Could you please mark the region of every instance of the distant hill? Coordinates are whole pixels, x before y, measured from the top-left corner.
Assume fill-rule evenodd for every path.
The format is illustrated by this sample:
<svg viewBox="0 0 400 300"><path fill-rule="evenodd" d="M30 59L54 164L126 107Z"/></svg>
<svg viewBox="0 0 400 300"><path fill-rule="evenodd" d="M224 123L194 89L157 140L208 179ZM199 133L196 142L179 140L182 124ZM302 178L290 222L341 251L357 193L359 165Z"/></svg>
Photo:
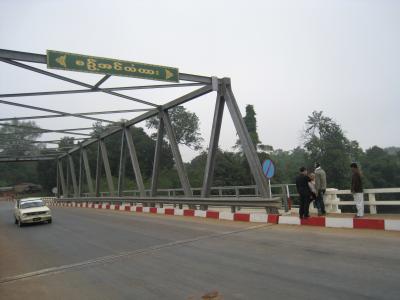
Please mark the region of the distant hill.
<svg viewBox="0 0 400 300"><path fill-rule="evenodd" d="M391 155L395 155L400 152L400 147L395 147L394 146L385 148L384 149L387 153Z"/></svg>

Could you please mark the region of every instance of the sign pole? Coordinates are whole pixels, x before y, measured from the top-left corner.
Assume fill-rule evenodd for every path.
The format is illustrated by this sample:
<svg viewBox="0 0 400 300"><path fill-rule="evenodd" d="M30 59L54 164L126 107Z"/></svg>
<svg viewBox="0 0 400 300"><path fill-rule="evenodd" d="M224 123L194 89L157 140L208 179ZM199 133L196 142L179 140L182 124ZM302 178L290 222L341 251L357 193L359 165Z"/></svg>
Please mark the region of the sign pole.
<svg viewBox="0 0 400 300"><path fill-rule="evenodd" d="M268 177L269 189L269 193L272 199L272 192L270 179Z"/></svg>

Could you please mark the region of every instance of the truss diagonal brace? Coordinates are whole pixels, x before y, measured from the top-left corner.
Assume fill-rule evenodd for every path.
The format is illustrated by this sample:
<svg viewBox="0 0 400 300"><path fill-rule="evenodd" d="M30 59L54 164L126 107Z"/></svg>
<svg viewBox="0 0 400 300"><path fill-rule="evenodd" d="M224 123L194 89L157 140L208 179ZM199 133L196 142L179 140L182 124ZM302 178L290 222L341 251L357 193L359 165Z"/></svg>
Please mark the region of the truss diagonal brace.
<svg viewBox="0 0 400 300"><path fill-rule="evenodd" d="M86 148L82 147L82 158L85 172L88 188L90 193L94 193L93 183L91 175L90 167L88 157Z"/></svg>
<svg viewBox="0 0 400 300"><path fill-rule="evenodd" d="M76 198L78 195L78 189L75 170L73 159L71 155L68 155L69 166L70 168L70 172L72 180L74 195Z"/></svg>
<svg viewBox="0 0 400 300"><path fill-rule="evenodd" d="M58 160L57 165L58 163L58 168L59 174L58 174L60 181L63 194L66 198L67 194L67 192L65 180L63 169L62 161L60 160Z"/></svg>
<svg viewBox="0 0 400 300"><path fill-rule="evenodd" d="M106 176L107 182L109 189L110 194L113 195L114 195L114 186L111 173L108 157L106 146L104 140L100 140L99 142L100 144L100 148L103 162Z"/></svg>
<svg viewBox="0 0 400 300"><path fill-rule="evenodd" d="M171 147L172 153L174 158L178 173L179 178L186 197L191 197L193 196L185 167L183 163L181 155L176 138L168 113L164 111L161 111L162 119L163 120Z"/></svg>
<svg viewBox="0 0 400 300"><path fill-rule="evenodd" d="M78 85L83 86L90 89L94 89L96 87L70 78L46 71L27 65L8 59L6 59L0 58L0 61L10 64L35 72L51 77L68 82ZM156 107L158 107L158 105L142 100L132 97L114 92L106 90L102 90L100 91L111 95L112 95L130 100L144 104Z"/></svg>
<svg viewBox="0 0 400 300"><path fill-rule="evenodd" d="M225 77L222 81L222 85L223 95L237 132L245 155L249 164L251 171L261 196L265 198L271 198L271 192L270 194L269 184L265 177L263 173L261 164L258 157L256 150L252 142L251 138L244 122L231 88L230 79Z"/></svg>
<svg viewBox="0 0 400 300"><path fill-rule="evenodd" d="M212 130L210 140L208 153L203 182L203 185L201 193L201 197L210 197L210 191L213 180L213 176L214 172L215 164L221 127L223 115L224 110L225 100L221 91L219 89L216 101L213 122Z"/></svg>
<svg viewBox="0 0 400 300"><path fill-rule="evenodd" d="M161 113L159 116L159 125L158 129L156 145L155 150L153 166L152 174L151 189L151 195L152 197L156 196L157 192L159 174L160 164L160 159L163 140L164 132L164 122L162 119Z"/></svg>
<svg viewBox="0 0 400 300"><path fill-rule="evenodd" d="M124 133L126 140L131 160L132 165L134 172L136 181L140 194L142 197L146 196L145 192L145 188L144 186L140 168L139 163L133 141L132 135L128 129L124 127Z"/></svg>
<svg viewBox="0 0 400 300"><path fill-rule="evenodd" d="M0 103L4 104L9 105L26 108L35 110L48 112L57 114L60 116L67 116L80 118L110 123L116 123L113 121L91 117L86 116L82 114L78 114L70 113L54 110L29 105L11 102L10 101L0 100ZM55 117L58 115L54 116Z"/></svg>

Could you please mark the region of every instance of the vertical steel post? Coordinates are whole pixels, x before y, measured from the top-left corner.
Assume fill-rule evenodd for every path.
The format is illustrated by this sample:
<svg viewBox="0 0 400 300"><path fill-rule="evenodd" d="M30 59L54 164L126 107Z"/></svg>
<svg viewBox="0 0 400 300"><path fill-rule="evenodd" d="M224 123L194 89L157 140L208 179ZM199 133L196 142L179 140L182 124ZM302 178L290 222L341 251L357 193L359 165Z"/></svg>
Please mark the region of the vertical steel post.
<svg viewBox="0 0 400 300"><path fill-rule="evenodd" d="M66 196L68 199L70 192L70 170L69 166L68 157L66 157L66 186Z"/></svg>
<svg viewBox="0 0 400 300"><path fill-rule="evenodd" d="M96 170L96 174L95 191L95 197L99 197L100 195L100 186L101 168L101 156L100 143L100 139L98 142L97 155Z"/></svg>
<svg viewBox="0 0 400 300"><path fill-rule="evenodd" d="M118 197L121 197L122 195L123 190L124 186L125 171L126 167L126 155L125 138L125 134L123 130L122 132L121 140L120 155L119 169L118 178Z"/></svg>
<svg viewBox="0 0 400 300"><path fill-rule="evenodd" d="M73 193L74 197L77 197L78 195L78 189L76 177L74 164L73 159L71 155L68 155L68 160L70 169L70 173L72 181L73 189Z"/></svg>
<svg viewBox="0 0 400 300"><path fill-rule="evenodd" d="M57 184L57 199L60 199L60 182L59 167L59 160L57 157L56 168L56 176L57 182L56 180Z"/></svg>
<svg viewBox="0 0 400 300"><path fill-rule="evenodd" d="M257 153L247 129L231 89L231 84L229 78L224 78L222 88L223 86L223 93L226 103L234 124L240 140L243 151L247 159L251 171L261 196L265 198L271 198L271 196L268 182L265 177L262 171L262 167L258 157Z"/></svg>
<svg viewBox="0 0 400 300"><path fill-rule="evenodd" d="M58 168L59 174L61 185L62 190L64 198L65 197L67 197L67 193L65 180L64 175L62 163L62 160L59 160L58 163Z"/></svg>
<svg viewBox="0 0 400 300"><path fill-rule="evenodd" d="M160 159L163 140L164 130L164 125L161 114L160 116L159 114L159 125L158 129L156 145L155 150L153 166L152 174L151 189L151 197L156 196L157 192L159 174L160 164Z"/></svg>
<svg viewBox="0 0 400 300"><path fill-rule="evenodd" d="M136 181L140 194L141 198L146 196L145 189L142 177L140 168L139 163L134 145L132 135L128 128L124 128L124 131L126 140L131 161L135 176Z"/></svg>
<svg viewBox="0 0 400 300"><path fill-rule="evenodd" d="M115 194L114 191L114 186L111 172L108 158L107 149L104 140L101 139L100 142L100 147L102 158L106 176L108 186L109 190L111 196Z"/></svg>
<svg viewBox="0 0 400 300"><path fill-rule="evenodd" d="M92 195L90 196L93 196L94 190L90 167L86 148L82 148L82 155L83 163L85 171L86 179L89 191Z"/></svg>
<svg viewBox="0 0 400 300"><path fill-rule="evenodd" d="M225 100L220 90L219 89L217 96L215 107L212 129L209 146L208 153L203 182L203 185L201 193L201 197L210 197L210 189L212 184L215 165L215 161L218 148L218 145L221 127L223 115L224 110Z"/></svg>
<svg viewBox="0 0 400 300"><path fill-rule="evenodd" d="M177 142L176 138L168 113L162 110L162 120L163 120L171 147L172 153L174 158L178 173L180 181L186 197L192 197L193 195L190 186L189 180L182 159Z"/></svg>
<svg viewBox="0 0 400 300"><path fill-rule="evenodd" d="M78 197L81 197L82 195L82 171L83 173L82 166L83 161L82 156L83 156L82 151L82 145L79 154L79 172L78 189Z"/></svg>

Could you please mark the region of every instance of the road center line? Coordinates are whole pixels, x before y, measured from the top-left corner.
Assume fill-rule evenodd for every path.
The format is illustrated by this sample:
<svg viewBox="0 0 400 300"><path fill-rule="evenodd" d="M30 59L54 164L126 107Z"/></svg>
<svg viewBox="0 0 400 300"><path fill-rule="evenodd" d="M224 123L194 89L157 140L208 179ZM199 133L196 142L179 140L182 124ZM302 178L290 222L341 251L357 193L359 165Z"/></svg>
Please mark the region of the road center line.
<svg viewBox="0 0 400 300"><path fill-rule="evenodd" d="M72 269L78 269L95 265L110 263L119 259L125 258L138 255L161 250L161 249L184 245L203 240L223 237L239 233L258 229L266 227L273 226L270 224L264 224L252 226L237 230L214 234L188 239L176 241L158 245L153 246L146 248L126 252L122 252L118 254L105 256L77 263L48 268L26 273L8 277L0 278L0 285L17 281L29 279L36 277L46 276L57 273L65 272Z"/></svg>

